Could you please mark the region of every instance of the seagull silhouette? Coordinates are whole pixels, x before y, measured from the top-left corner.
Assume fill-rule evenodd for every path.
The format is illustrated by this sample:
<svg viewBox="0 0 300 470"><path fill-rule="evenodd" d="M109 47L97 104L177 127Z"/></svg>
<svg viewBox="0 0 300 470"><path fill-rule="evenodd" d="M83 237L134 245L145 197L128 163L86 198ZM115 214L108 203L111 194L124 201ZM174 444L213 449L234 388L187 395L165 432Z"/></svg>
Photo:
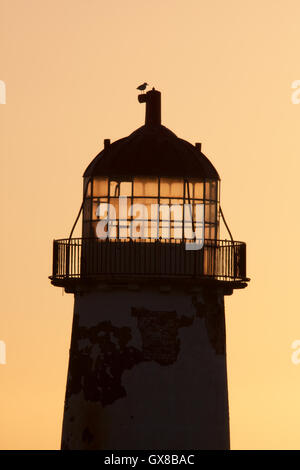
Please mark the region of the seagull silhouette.
<svg viewBox="0 0 300 470"><path fill-rule="evenodd" d="M137 90L144 91L148 85L148 83L144 82L144 83L137 87Z"/></svg>

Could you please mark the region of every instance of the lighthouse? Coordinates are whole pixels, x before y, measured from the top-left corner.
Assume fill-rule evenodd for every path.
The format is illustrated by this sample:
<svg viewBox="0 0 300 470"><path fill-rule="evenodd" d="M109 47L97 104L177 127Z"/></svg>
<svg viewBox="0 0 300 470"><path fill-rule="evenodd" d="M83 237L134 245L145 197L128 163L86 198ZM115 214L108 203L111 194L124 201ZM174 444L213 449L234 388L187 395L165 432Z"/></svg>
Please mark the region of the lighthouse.
<svg viewBox="0 0 300 470"><path fill-rule="evenodd" d="M138 95L138 101L146 107L145 124L126 137L113 142L106 138L103 148L86 169L83 176L83 198L79 214L82 218L82 238L72 238L73 230L68 238L55 240L53 246L53 271L50 278L53 285L62 287L74 296L74 310L62 434L62 449L138 450L226 449L230 448L224 297L247 286L245 243L233 240L227 224L229 240L220 240L220 225L223 214L220 204L220 178L214 166L202 152L200 143L194 145L179 137L161 123L161 93L154 89Z"/></svg>

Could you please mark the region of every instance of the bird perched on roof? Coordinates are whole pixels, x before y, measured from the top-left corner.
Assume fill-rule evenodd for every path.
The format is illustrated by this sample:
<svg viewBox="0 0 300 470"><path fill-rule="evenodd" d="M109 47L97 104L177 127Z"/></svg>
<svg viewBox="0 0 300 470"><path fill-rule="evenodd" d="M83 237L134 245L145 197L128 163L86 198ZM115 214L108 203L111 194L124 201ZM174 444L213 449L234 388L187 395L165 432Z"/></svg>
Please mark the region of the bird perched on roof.
<svg viewBox="0 0 300 470"><path fill-rule="evenodd" d="M144 83L137 87L137 90L144 91L148 85L148 83L144 82Z"/></svg>

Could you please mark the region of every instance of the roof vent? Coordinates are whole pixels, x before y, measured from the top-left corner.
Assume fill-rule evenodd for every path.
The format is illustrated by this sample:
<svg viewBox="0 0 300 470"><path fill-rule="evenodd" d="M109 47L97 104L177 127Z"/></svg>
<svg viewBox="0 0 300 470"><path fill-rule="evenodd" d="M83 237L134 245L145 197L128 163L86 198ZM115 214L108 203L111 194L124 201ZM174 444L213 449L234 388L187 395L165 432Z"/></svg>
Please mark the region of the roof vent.
<svg viewBox="0 0 300 470"><path fill-rule="evenodd" d="M107 149L110 145L110 139L104 139L104 149Z"/></svg>

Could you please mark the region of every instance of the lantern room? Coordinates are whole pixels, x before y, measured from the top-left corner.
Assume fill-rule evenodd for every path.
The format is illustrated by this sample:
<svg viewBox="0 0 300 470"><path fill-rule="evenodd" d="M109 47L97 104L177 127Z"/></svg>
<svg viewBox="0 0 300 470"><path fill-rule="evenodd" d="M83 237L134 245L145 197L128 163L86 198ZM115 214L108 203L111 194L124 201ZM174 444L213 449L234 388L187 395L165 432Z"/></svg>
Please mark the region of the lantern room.
<svg viewBox="0 0 300 470"><path fill-rule="evenodd" d="M103 150L88 167L84 175L83 236L115 239L130 239L144 241L159 240L184 240L188 243L201 240L217 239L219 222L219 177L213 166L202 153L200 144L193 145L178 137L160 123L160 92L153 89L146 94L140 95L139 101L146 102L146 119L144 125L125 139L121 139L111 144L109 140L105 140Z"/></svg>

